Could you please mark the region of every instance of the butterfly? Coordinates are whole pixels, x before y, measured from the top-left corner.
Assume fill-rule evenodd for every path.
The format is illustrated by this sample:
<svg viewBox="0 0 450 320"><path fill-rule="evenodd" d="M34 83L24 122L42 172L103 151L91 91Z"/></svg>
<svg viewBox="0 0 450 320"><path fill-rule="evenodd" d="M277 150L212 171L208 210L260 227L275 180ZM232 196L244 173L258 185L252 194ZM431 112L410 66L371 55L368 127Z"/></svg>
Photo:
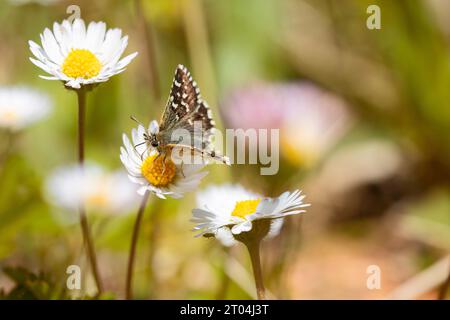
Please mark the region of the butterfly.
<svg viewBox="0 0 450 320"><path fill-rule="evenodd" d="M210 159L230 165L228 157L220 155L219 153L212 149L212 139L215 128L215 123L212 117L212 113L207 103L201 98L200 91L186 67L181 64L177 66L171 88L169 97L160 121L153 120L150 124L148 130L144 134L144 141L148 148L153 147L158 151L158 156L163 155L165 160L166 155L171 155L175 148L181 154L186 151L193 156L199 156L203 159ZM137 121L133 116L133 120Z"/></svg>

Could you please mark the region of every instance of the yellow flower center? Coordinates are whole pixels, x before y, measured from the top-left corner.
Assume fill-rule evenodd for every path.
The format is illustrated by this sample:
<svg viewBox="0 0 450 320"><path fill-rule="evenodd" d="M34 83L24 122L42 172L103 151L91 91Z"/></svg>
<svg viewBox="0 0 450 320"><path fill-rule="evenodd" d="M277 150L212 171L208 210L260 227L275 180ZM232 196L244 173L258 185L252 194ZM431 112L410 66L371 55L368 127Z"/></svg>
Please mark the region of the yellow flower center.
<svg viewBox="0 0 450 320"><path fill-rule="evenodd" d="M13 111L5 111L1 116L6 122L11 123L16 121L18 117L17 118L17 113Z"/></svg>
<svg viewBox="0 0 450 320"><path fill-rule="evenodd" d="M89 205L90 205L97 208L102 208L106 207L109 201L107 195L102 192L98 192L88 196L88 197L86 201L88 206Z"/></svg>
<svg viewBox="0 0 450 320"><path fill-rule="evenodd" d="M69 77L74 78L80 78L88 79L97 76L101 70L102 65L95 55L90 51L86 49L72 49L66 58L62 66L62 72Z"/></svg>
<svg viewBox="0 0 450 320"><path fill-rule="evenodd" d="M231 214L233 216L239 217L245 219L246 215L252 214L255 213L258 206L261 201L261 199L258 199L254 200L248 200L240 201L236 202L235 208L234 209Z"/></svg>
<svg viewBox="0 0 450 320"><path fill-rule="evenodd" d="M286 135L283 137L281 137L281 148L285 157L291 164L296 166L308 168L314 165L319 159L320 155L320 150L317 141L313 141L310 139L305 138L300 143L297 139L292 139L292 136Z"/></svg>
<svg viewBox="0 0 450 320"><path fill-rule="evenodd" d="M155 154L146 158L143 163L141 169L142 175L146 178L148 182L157 187L165 187L170 184L174 180L176 173L176 169L175 165L171 159L167 157L164 164L164 156Z"/></svg>

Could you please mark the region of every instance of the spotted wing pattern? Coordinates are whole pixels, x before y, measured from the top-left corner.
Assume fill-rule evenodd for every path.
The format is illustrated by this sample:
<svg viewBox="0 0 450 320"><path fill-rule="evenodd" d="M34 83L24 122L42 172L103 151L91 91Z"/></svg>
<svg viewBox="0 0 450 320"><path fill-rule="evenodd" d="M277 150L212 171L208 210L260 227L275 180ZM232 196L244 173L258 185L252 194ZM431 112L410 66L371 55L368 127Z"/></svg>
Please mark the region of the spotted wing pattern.
<svg viewBox="0 0 450 320"><path fill-rule="evenodd" d="M160 135L163 144L168 144L180 142L181 141L174 141L173 136L174 131L178 129L184 129L185 134L189 134L191 143L202 149L206 148L209 144L215 123L212 118L212 114L210 109L206 102L202 100L199 89L186 67L179 65L176 69L174 78L165 111L160 122ZM187 141L187 137L185 137L184 141Z"/></svg>

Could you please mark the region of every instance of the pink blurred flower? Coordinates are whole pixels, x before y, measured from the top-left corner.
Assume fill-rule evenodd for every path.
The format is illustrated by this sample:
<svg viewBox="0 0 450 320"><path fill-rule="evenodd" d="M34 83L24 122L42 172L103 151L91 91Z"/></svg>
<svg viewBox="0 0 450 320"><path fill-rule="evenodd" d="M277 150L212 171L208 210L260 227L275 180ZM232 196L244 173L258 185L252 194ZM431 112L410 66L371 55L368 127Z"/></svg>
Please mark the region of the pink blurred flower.
<svg viewBox="0 0 450 320"><path fill-rule="evenodd" d="M237 89L226 98L221 106L221 110L228 126L233 128L280 129L281 151L287 159L296 164L309 165L314 163L347 132L351 118L344 102L341 98L309 82L295 82L297 83L256 84L246 88Z"/></svg>

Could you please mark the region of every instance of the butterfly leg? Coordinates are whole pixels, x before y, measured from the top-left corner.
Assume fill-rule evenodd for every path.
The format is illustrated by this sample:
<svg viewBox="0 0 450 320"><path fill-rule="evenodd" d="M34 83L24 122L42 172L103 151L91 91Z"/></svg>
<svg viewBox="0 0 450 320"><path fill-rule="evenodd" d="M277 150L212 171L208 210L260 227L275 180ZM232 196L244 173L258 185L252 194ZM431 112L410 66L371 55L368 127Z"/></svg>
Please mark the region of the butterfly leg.
<svg viewBox="0 0 450 320"><path fill-rule="evenodd" d="M136 152L137 152L137 148L136 150L137 147L142 145L146 143L145 141L143 142L142 142L138 144L133 146ZM141 161L143 156L143 155L148 149L147 147L140 155Z"/></svg>
<svg viewBox="0 0 450 320"><path fill-rule="evenodd" d="M187 178L186 177L183 171L183 166L184 162L182 161L181 163L180 170L183 177L183 178Z"/></svg>
<svg viewBox="0 0 450 320"><path fill-rule="evenodd" d="M141 160L143 160L143 156L150 148L150 146L148 146L140 155Z"/></svg>
<svg viewBox="0 0 450 320"><path fill-rule="evenodd" d="M166 168L166 161L167 153L164 153L164 155L162 163L163 165L163 169L161 175L163 176L165 172ZM158 156L159 158L159 155Z"/></svg>
<svg viewBox="0 0 450 320"><path fill-rule="evenodd" d="M146 143L146 141L145 141L143 142L142 142L136 145L134 145L134 148L137 149L135 148Z"/></svg>
<svg viewBox="0 0 450 320"><path fill-rule="evenodd" d="M210 158L215 159L213 160L219 161L227 165L230 165L230 161L228 157L219 154L214 150L210 151L204 150L200 148L194 147L196 146L184 145L170 144L167 146L174 147L179 147L189 149L191 152L200 154L203 160Z"/></svg>

